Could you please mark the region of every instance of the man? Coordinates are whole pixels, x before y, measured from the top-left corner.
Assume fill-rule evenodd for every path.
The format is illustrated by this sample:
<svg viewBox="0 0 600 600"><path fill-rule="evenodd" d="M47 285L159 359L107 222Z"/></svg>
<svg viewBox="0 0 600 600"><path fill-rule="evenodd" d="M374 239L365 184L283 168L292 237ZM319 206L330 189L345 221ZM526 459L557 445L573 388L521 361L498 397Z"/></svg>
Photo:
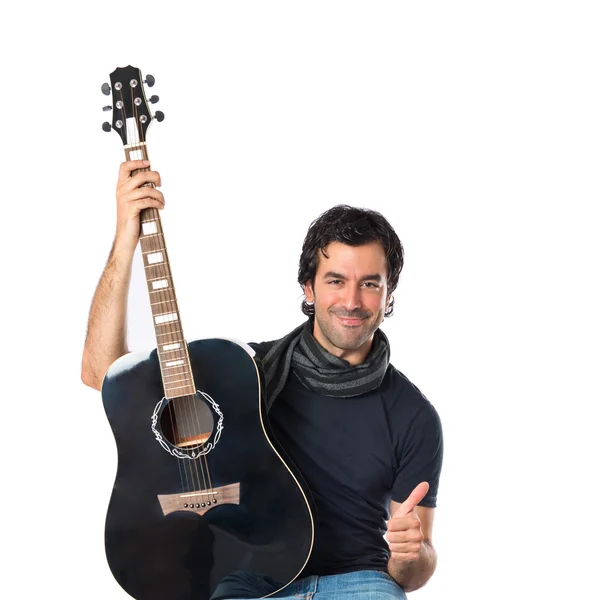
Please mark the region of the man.
<svg viewBox="0 0 600 600"><path fill-rule="evenodd" d="M313 597L317 600L370 597L380 599L405 598L405 593L421 588L435 571L437 556L432 543L433 519L443 455L443 438L440 420L435 408L412 383L389 363L389 342L378 326L393 313L393 296L403 264L403 247L391 225L377 212L338 205L321 215L310 227L302 248L298 278L306 296L301 307L308 320L280 340L252 345L263 364L266 376L269 417L274 433L304 477L312 493L319 521L311 558L299 579L272 597L280 598ZM99 390L108 367L127 351L125 337L125 316L132 260L139 236L139 212L146 207L164 208L163 193L148 184L160 185L160 175L153 171L131 172L149 167L145 161L131 161L121 164L117 188L117 228L113 248L92 304L82 366L82 381ZM276 590L265 588L245 591L246 597L264 596ZM214 600L230 598L220 589Z"/></svg>

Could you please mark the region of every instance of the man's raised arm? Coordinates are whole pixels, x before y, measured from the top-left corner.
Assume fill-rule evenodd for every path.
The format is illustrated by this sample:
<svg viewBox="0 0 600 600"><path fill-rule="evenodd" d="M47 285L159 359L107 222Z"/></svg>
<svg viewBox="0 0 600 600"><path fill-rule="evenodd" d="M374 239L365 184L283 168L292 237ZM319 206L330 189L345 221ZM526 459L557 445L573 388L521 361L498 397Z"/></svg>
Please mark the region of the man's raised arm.
<svg viewBox="0 0 600 600"><path fill-rule="evenodd" d="M104 376L112 363L121 356L128 352L126 341L126 314L133 256L139 239L140 225L139 213L142 209L152 207L160 209L164 208L164 196L153 187L160 184L160 176L157 172L148 170L149 161L125 161L120 167L116 193L117 203L117 223L115 237L106 266L100 279L91 304L86 337L82 360L82 371L81 376L83 383L100 391Z"/></svg>

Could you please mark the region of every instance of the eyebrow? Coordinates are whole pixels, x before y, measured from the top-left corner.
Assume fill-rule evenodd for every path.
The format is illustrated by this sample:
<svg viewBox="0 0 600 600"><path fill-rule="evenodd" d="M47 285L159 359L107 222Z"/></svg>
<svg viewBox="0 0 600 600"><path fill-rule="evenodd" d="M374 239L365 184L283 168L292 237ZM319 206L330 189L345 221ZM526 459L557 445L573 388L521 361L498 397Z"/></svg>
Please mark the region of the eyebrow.
<svg viewBox="0 0 600 600"><path fill-rule="evenodd" d="M359 281L376 281L381 283L384 280L380 274L371 274L362 277ZM335 272L329 271L323 275L323 279L331 278L343 280L346 280L346 277L340 273Z"/></svg>

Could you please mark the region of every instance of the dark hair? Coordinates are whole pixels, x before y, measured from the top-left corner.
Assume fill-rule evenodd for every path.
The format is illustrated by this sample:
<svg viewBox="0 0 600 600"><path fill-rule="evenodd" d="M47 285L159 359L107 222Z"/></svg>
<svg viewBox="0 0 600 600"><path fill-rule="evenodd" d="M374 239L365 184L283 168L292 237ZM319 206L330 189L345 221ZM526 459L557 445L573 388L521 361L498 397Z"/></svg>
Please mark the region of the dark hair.
<svg viewBox="0 0 600 600"><path fill-rule="evenodd" d="M373 242L379 242L383 248L387 262L387 273L388 295L396 289L404 261L404 253L402 244L395 231L386 219L377 211L345 205L337 205L320 215L310 226L304 241L300 258L298 274L298 282L303 287L309 280L313 287L318 265L319 251L326 257L325 249L328 244L335 241L352 246L359 246ZM314 306L308 304L304 298L301 306L302 312L308 316L314 316ZM393 296L385 312L386 317L392 316L394 301Z"/></svg>

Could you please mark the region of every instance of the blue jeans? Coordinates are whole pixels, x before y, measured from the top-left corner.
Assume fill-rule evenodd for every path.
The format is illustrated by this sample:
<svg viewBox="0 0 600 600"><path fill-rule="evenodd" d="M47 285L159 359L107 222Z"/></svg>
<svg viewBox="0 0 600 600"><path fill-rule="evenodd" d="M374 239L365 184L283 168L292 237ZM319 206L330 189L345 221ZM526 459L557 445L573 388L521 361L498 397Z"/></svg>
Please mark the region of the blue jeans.
<svg viewBox="0 0 600 600"><path fill-rule="evenodd" d="M381 571L364 570L349 573L323 576L309 576L295 581L270 598L281 600L335 600L339 599L348 600L406 600L406 596L402 587L388 574ZM252 582L248 581L249 586L242 588L236 587L236 594L240 594L237 590L246 592L239 596L231 596L223 595L224 590L217 590L211 600L241 600L242 597L249 598L265 597L281 586L266 577Z"/></svg>

